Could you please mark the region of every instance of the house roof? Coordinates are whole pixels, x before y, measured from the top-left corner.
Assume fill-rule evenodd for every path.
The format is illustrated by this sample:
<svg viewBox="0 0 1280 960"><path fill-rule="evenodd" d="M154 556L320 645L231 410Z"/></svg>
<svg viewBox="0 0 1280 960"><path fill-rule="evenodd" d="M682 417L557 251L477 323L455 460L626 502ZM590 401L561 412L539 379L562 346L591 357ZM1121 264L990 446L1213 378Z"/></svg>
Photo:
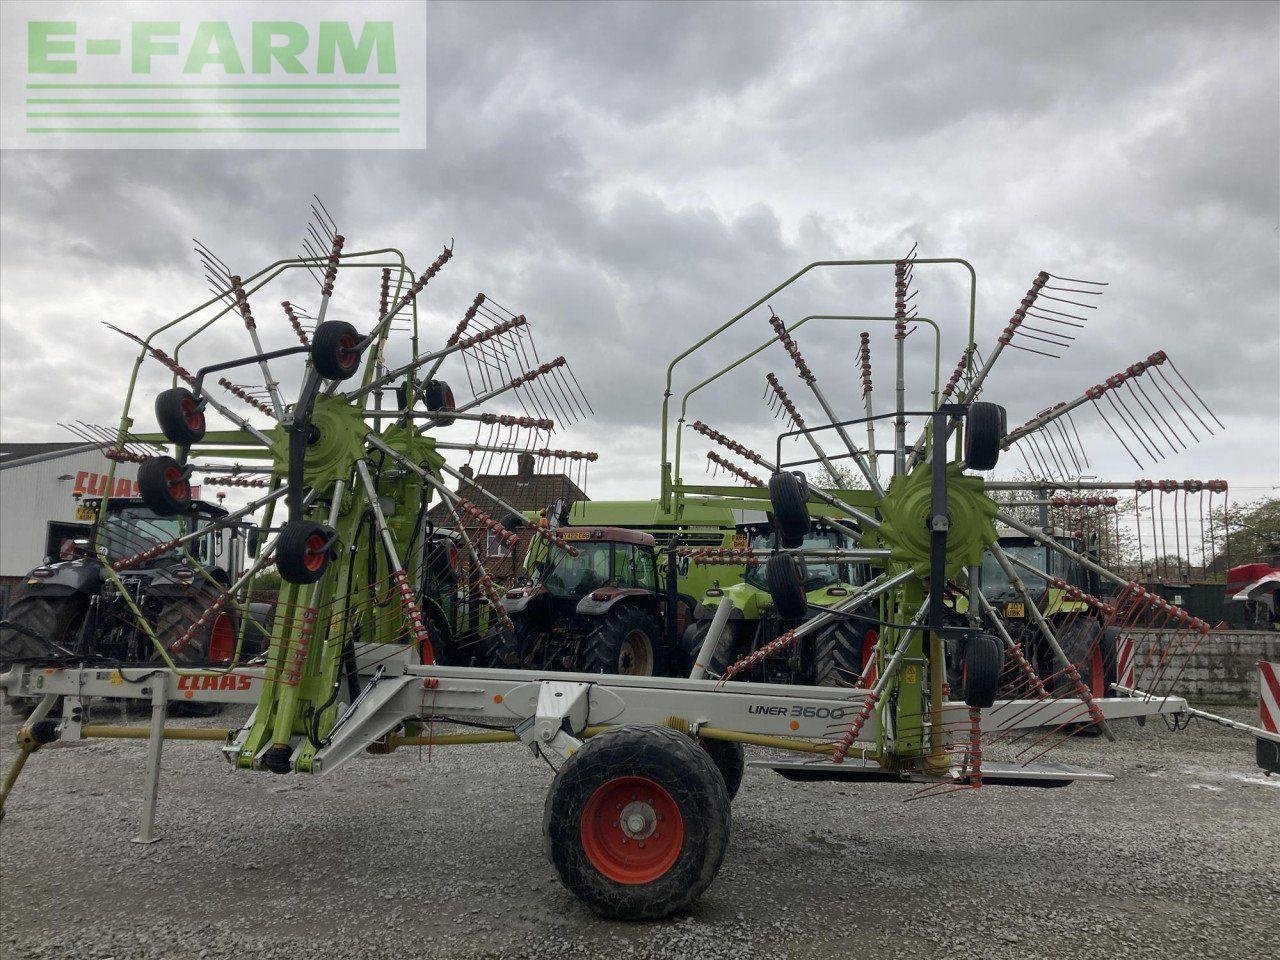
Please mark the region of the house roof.
<svg viewBox="0 0 1280 960"><path fill-rule="evenodd" d="M460 481L458 493L481 509L501 520L500 509L477 486L499 498L521 511L534 511L543 509L561 498L570 503L588 499L585 493L564 473L527 475L513 474L481 474L468 481ZM438 525L450 526L454 523L452 515L445 503L437 503L427 512L430 519Z"/></svg>

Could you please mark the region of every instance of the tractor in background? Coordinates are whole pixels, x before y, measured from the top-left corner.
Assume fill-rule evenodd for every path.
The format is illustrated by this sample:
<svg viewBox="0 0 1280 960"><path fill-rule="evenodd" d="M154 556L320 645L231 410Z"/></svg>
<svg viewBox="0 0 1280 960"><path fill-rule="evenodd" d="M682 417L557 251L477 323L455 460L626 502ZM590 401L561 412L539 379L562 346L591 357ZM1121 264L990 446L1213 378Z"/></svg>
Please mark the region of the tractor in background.
<svg viewBox="0 0 1280 960"><path fill-rule="evenodd" d="M1008 557L1025 565L1016 571L1069 659L1074 664L1091 696L1098 698L1108 696L1112 684L1117 682L1119 628L1105 626L1097 613L1084 601L1069 597L1065 588L1050 581L1050 577L1093 596L1102 591L1098 576L1078 562L1074 562L1032 538L1007 529L999 531L998 544ZM1018 644L1038 675L1054 688L1069 682L1039 631L1021 595L991 553L986 555L981 566L981 591L1001 619L1013 640ZM1066 547L1087 557L1096 555L1096 545L1054 529L1051 534ZM1027 567L1040 571L1041 576L1031 572Z"/></svg>
<svg viewBox="0 0 1280 960"><path fill-rule="evenodd" d="M20 660L75 658L122 664L150 663L159 659L150 638L136 626L138 611L150 623L176 663L189 667L231 663L239 642L242 660L256 656L265 646L270 604L253 603L244 624L236 610L223 610L183 643L182 638L228 584L238 577L244 563L245 540L242 526L221 525L183 547L159 553L120 571L118 585L105 578L99 556L108 562L122 560L147 545L203 529L227 516L226 509L195 499L179 515L161 516L137 497L86 498L79 509L97 519L84 539L63 540L58 558L48 557L24 578L20 594L0 624L0 669ZM13 706L21 711L26 704L15 701Z"/></svg>
<svg viewBox="0 0 1280 960"><path fill-rule="evenodd" d="M667 601L659 585L654 539L646 533L628 529L596 526L559 528L555 534L573 548L573 552L547 549L545 539L535 538L526 557L527 582L506 591L501 603L512 623L511 628L495 627L486 637L485 650L489 666L528 669L548 669L641 676L661 675L675 659L663 632Z"/></svg>
<svg viewBox="0 0 1280 960"><path fill-rule="evenodd" d="M681 646L685 658L684 673L688 673L705 640L717 607L723 602L733 604L725 634L707 666L712 675L722 674L729 664L769 644L813 614L837 604L870 579L869 565L836 560L801 559L797 556L777 555L767 564L748 565L739 581L723 588L717 580L703 593L691 624L684 630ZM825 686L854 686L875 648L878 637L875 621L850 615L790 648L785 654L767 658L743 679ZM806 551L839 551L851 547L848 536L817 518L798 549ZM739 525L736 545L758 553L773 551L778 538L775 525L767 521ZM799 575L785 569L786 564L798 565Z"/></svg>

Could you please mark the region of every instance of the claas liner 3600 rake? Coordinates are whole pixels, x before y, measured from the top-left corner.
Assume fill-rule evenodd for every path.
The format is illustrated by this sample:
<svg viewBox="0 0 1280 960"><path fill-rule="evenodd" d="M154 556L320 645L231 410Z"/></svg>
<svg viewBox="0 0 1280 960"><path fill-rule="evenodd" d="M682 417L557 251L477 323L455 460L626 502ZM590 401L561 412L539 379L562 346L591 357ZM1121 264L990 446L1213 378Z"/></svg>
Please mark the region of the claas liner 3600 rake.
<svg viewBox="0 0 1280 960"><path fill-rule="evenodd" d="M514 507L480 488L470 500L446 485L446 451L505 458L527 452L567 464L588 462L590 455L538 446L538 438L586 407L564 359L538 360L524 319L478 295L442 348L419 352L418 301L452 249L416 278L394 249L350 253L321 205L301 257L277 262L243 281L202 247L216 297L145 338L136 366L157 361L173 372L173 386L154 398L160 434L137 433L128 401L116 435L115 457L135 458L138 442L172 445L173 454L140 458L141 494L156 512L181 518L196 474L265 490L226 518L235 523L262 511L255 561L181 635L160 637L135 609L157 650L148 664L106 663L53 648L13 656L0 684L12 696L43 698L19 734L21 750L4 785L7 794L28 756L46 742L100 736L148 739L147 785L139 841L151 841L164 739L218 740L228 761L242 768L303 775L331 773L358 753L392 753L400 746L512 742L561 764L547 797L544 827L550 859L565 885L600 914L628 918L661 917L691 904L714 879L727 848L732 798L742 780L745 743L791 751L805 759L773 766L797 778L860 777L918 783L928 792L959 792L994 783L1057 785L1106 775L1030 762L1073 732L1129 717L1185 713L1186 702L1154 688L1172 678L1183 637L1199 638L1206 626L1099 566L1098 574L1119 588L1108 600L1074 592L1087 616L1108 627L1155 620L1167 630L1151 661L1122 697L1095 697L1046 621L1037 626L1063 665L1049 680L1035 674L974 583L984 552L992 552L1018 584L1016 565L995 544L1001 510L978 476L1019 433L1006 434L1001 408L977 400L987 374L1032 305L1025 300L993 352L979 365L971 327L958 373L924 413L928 426L913 446L906 443L904 390L898 389L891 477L880 472L867 408L868 447L860 449L846 423L829 427L868 482L866 490L818 489L702 424L703 430L772 474L767 488L719 488L718 495L767 501L780 529L770 582L783 598L802 562L810 505L855 538L849 557L876 571L849 596L714 677L658 678L473 668L468 641L505 621L499 588L486 577L476 529L506 540L522 524ZM881 623L875 654L847 687L809 687L739 681L752 665L856 609ZM267 652L255 662L202 669L179 669L173 656L221 610L248 606L257 576L272 562L283 580ZM179 351L216 323L239 320L253 348L250 355L188 371ZM165 724L169 701L252 703L254 712L238 730L183 729ZM321 289L314 315L290 302L270 325L249 300L275 280L306 270ZM329 317L336 282L362 271L381 278L375 319L362 325ZM909 272L931 260L814 263L782 285L786 287L816 268L892 266L897 280L896 342L900 385ZM97 722L91 708L97 698L143 698L151 703L151 724L136 729ZM179 534L128 558L101 556L105 576L128 598L121 574L143 556L184 549L188 536ZM476 399L461 403L437 373L451 356L465 360ZM833 424L836 419L786 326L775 318L775 332ZM440 439L443 427L473 423L510 432L456 444ZM413 356L389 370L389 334L408 320ZM437 546L470 567L441 589L433 558ZM1022 686L996 700L1005 658L1019 667ZM432 499L445 504L454 522L442 532L423 519ZM510 392L522 405L520 414L472 411ZM1016 762L995 766L983 753L997 740L1009 740ZM532 532L552 550L575 550L545 523ZM682 493L677 466L663 465L664 501ZM262 342L268 328L297 338L295 345L269 349ZM247 367L259 371L263 384L250 388L225 375ZM1051 536L1008 516L1006 522L1064 552ZM803 434L825 463L835 459L812 428ZM961 661L959 689L948 690L947 658ZM170 353L158 346L163 332L183 336ZM306 367L292 379L276 377L299 359ZM958 457L947 461L948 438L958 432ZM719 642L723 622L708 633L707 648ZM1042 273L1028 299L1050 286ZM209 427L215 412L227 429Z"/></svg>

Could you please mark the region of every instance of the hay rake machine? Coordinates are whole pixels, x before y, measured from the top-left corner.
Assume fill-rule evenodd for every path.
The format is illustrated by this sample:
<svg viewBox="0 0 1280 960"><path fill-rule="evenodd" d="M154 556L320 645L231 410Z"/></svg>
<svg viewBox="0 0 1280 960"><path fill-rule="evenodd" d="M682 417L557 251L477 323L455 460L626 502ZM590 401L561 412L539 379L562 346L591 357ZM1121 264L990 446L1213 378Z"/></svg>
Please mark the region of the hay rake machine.
<svg viewBox="0 0 1280 960"><path fill-rule="evenodd" d="M1169 693L1179 649L1208 627L1000 507L981 476L1019 436L1007 433L1002 409L978 399L993 363L1017 338L1050 278L1042 274L985 360L974 344L975 291L962 361L944 388L937 371L939 326L909 309L911 271L925 265L969 265L961 260L834 261L811 264L672 362L666 388L678 363L813 270L890 268L895 276L895 313L847 319L893 324L896 361L895 408L873 413L869 342L861 344L862 417L842 421L798 349L794 331L770 310L771 344L781 342L827 422L809 427L776 373L769 386L796 426L779 440L772 462L699 420L693 429L770 476L765 485L721 453L712 458L749 486L705 487L681 481L679 428L673 463L667 461L667 403L664 399L662 501L667 510L689 491L769 510L778 529L776 546L769 551L703 552L695 560L765 563L780 603L820 552L802 547L814 512L857 544L838 552L873 572L845 598L802 623L709 678L704 667L725 633L726 612L709 631L693 676L686 679L480 668L466 657L462 624L479 630L506 617L471 530L511 539L518 511L488 491L465 500L444 481L462 474L444 458L452 450L505 458L522 451L584 464L589 456L483 437L453 444L439 430L454 423L544 432L588 408L564 360L536 361L525 320L478 296L442 349L419 352L417 300L452 254L449 248L416 279L396 250L349 252L321 206L301 257L280 261L243 282L206 249L202 251L216 297L171 325L240 319L250 335L252 354L189 372L178 359L192 332L169 354L147 337L137 362L159 361L174 374L174 385L155 398L160 434L138 433L127 404L117 438L172 445L174 454L142 458L138 482L156 512L180 515L195 475L260 485L265 491L229 514L230 522L264 512L255 562L192 624L248 602L254 578L272 561L284 580L264 657L222 669L182 669L172 660L172 638L152 636L163 665L91 662L55 657L14 662L0 683L11 695L43 697L20 734L21 751L5 785L6 796L29 754L54 738L135 737L149 741L140 841L152 840L162 747L165 739L217 740L231 764L283 774L328 774L362 753L389 754L404 746L515 742L560 765L547 797L543 827L551 862L567 888L604 916L661 917L690 905L712 883L728 847L731 800L743 779L744 745L773 748L805 759L767 764L792 778L919 782L924 795L1002 784L1060 785L1108 776L1036 760L1071 733L1126 718L1187 713L1186 701ZM1150 621L1162 629L1144 664L1117 677L1115 698L1091 692L1063 635L1039 610L995 531L1001 520L1118 587L1106 600L1063 581L1080 615L1105 630ZM747 682L752 667L840 619L870 612L880 631L864 666L843 688ZM992 556L1017 589L1059 667L1047 677L1035 669L979 587L984 556ZM277 327L299 343L271 350L263 346L248 298L286 271L311 271L321 289L314 317L290 301ZM924 323L935 330L935 389L926 409L907 409L904 360L908 331ZM330 317L336 280L362 268L383 271L376 318L364 327ZM167 703L176 699L252 704L253 714L238 730L185 729L165 724ZM442 540L471 559L479 586L432 589L430 546ZM144 699L151 703L151 725L135 728L96 723L91 703L102 696ZM852 461L864 485L811 486L795 468ZM437 374L446 358L460 355L469 367L475 400L460 404ZM439 535L423 533L423 511L433 497L446 504L455 522ZM390 367L388 333L407 314L411 359ZM508 392L529 403L522 414L481 414L474 408ZM1083 481L1040 477L1004 486L1007 491L1073 490ZM287 358L306 359L288 404L279 374ZM532 532L554 550L576 549L558 530L540 525ZM801 463L782 458L786 438L802 441L816 456ZM229 371L257 367L263 384L253 387L228 380ZM252 413L246 416L207 388L211 377ZM891 420L892 447L876 450L875 427ZM995 743L1008 744L1013 762L995 764L988 754ZM535 364L523 373L506 369L526 348ZM118 577L131 560L103 560L107 578ZM923 419L921 435L908 444L908 417ZM182 550L185 534L150 549ZM213 412L232 428L210 429Z"/></svg>

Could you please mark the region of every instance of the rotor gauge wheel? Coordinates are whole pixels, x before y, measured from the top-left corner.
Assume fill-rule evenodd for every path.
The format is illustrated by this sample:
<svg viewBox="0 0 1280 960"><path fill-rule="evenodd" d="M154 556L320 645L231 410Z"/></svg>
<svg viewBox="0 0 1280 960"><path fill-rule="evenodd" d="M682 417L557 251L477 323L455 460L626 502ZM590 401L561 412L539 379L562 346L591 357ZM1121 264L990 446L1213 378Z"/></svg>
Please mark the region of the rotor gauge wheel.
<svg viewBox="0 0 1280 960"><path fill-rule="evenodd" d="M186 469L170 456L159 456L145 459L139 466L137 479L140 495L145 504L159 516L173 516L186 510L192 502L192 492Z"/></svg>
<svg viewBox="0 0 1280 960"><path fill-rule="evenodd" d="M184 387L174 387L158 394L155 401L155 412L160 429L171 442L180 446L189 446L200 441L206 434L206 421L203 407L192 392Z"/></svg>
<svg viewBox="0 0 1280 960"><path fill-rule="evenodd" d="M325 525L314 521L304 519L287 521L276 544L276 565L282 579L293 584L308 584L319 581L333 554L334 531Z"/></svg>
<svg viewBox="0 0 1280 960"><path fill-rule="evenodd" d="M425 396L426 408L431 412L440 414L456 411L456 402L454 394L448 383L438 380L432 380L426 385ZM435 421L439 426L448 426L454 423L456 418L443 416Z"/></svg>
<svg viewBox="0 0 1280 960"><path fill-rule="evenodd" d="M310 353L314 368L325 379L339 381L348 379L357 372L360 362L360 352L359 348L362 338L354 326L344 321L325 321L316 327L312 341Z"/></svg>

